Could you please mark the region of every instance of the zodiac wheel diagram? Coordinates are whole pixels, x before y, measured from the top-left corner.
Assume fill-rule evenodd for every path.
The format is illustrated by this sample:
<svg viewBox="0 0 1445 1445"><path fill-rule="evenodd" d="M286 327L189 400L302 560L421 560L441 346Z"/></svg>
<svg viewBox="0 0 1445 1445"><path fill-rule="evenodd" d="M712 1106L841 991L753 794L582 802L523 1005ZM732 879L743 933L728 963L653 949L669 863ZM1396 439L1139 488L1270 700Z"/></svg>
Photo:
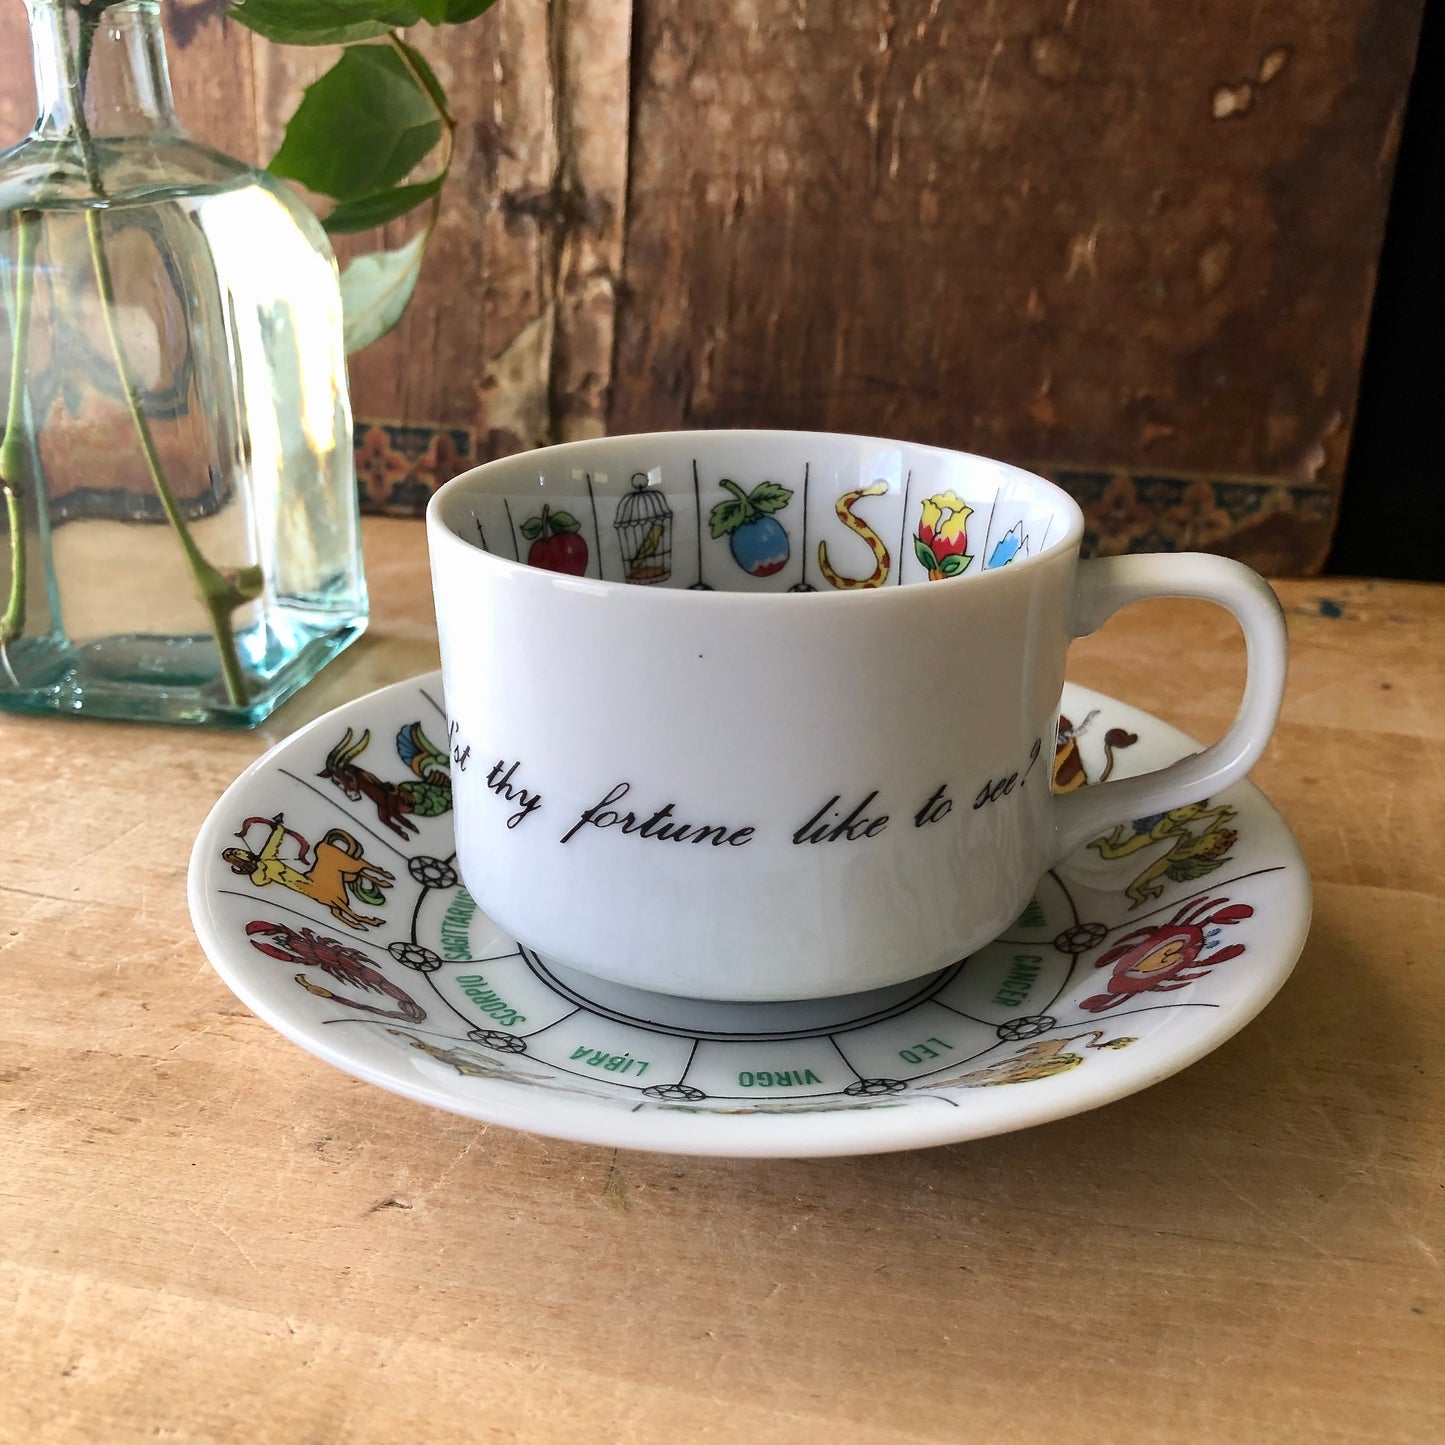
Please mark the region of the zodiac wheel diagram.
<svg viewBox="0 0 1445 1445"><path fill-rule="evenodd" d="M380 783L357 762L373 734L351 730L327 753L321 773L335 826L309 822L304 836L281 814L245 818L222 857L238 880L229 892L254 901L244 940L333 1013L323 1023L384 1030L430 1067L610 1099L623 1106L743 1113L893 1107L918 1098L956 1107L966 1090L1046 1081L1138 1040L1134 1014L1216 1005L1198 997L1200 983L1246 954L1254 906L1231 891L1247 874L1217 879L1238 839L1237 808L1205 801L1109 834L1089 848L1117 872L1117 883L1084 885L1051 869L1016 924L993 943L929 976L862 995L777 1004L730 1004L649 996L562 969L524 945L505 938L476 909L438 832L430 836L433 852L406 852L416 828L443 816L444 757L412 722L397 735L398 754L413 772L407 784ZM761 546L770 538L743 504L787 500L753 485L720 522L721 534ZM1055 751L1078 774L1077 742L1092 713ZM1138 738L1116 727L1104 737L1109 758ZM397 857L385 867L375 856L382 843Z"/></svg>

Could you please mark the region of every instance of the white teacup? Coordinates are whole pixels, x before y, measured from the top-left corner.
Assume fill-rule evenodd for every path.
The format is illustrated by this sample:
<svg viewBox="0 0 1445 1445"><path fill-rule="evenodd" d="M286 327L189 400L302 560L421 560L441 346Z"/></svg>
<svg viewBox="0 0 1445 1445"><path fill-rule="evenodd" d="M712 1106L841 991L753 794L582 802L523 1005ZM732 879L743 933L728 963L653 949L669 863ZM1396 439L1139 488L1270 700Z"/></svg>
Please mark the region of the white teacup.
<svg viewBox="0 0 1445 1445"><path fill-rule="evenodd" d="M1263 750L1278 712L1285 678L1285 626L1274 593L1244 565L1210 555L1162 554L1079 561L1082 515L1068 495L1043 479L995 461L921 445L830 434L742 431L643 435L570 443L493 462L448 482L431 501L427 520L451 737L459 869L480 907L527 945L563 965L640 988L713 999L766 1000L823 996L884 986L944 967L997 935L1024 910L1041 872L1114 824L1210 796L1244 776ZM1050 771L1067 646L1127 602L1160 595L1207 598L1233 611L1247 636L1249 672L1239 715L1221 742L1159 772L1054 796Z"/></svg>

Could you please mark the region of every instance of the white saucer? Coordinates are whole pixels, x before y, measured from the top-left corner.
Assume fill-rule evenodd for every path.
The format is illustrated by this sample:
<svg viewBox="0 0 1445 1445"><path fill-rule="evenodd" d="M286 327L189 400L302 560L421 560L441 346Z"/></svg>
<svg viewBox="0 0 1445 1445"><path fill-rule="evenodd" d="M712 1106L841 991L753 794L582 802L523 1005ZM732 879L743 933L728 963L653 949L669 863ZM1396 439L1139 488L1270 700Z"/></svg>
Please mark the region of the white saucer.
<svg viewBox="0 0 1445 1445"><path fill-rule="evenodd" d="M1290 973L1308 932L1311 889L1299 850L1283 820L1251 784L1234 787L1197 820L1164 818L1150 839L1116 836L1124 855L1108 861L1091 846L1042 879L1032 906L1004 938L939 974L891 989L811 1002L738 1005L667 998L593 980L540 959L479 914L456 875L443 755L446 733L439 673L377 691L326 715L276 746L227 789L199 833L188 876L192 918L210 962L240 999L287 1038L351 1075L455 1113L536 1133L612 1146L720 1156L809 1156L900 1150L982 1137L1071 1115L1141 1090L1209 1053L1262 1010ZM1098 776L1112 753L1116 776L1151 769L1199 745L1138 709L1070 685L1062 709L1079 732L1076 757L1059 756L1059 777ZM363 873L342 911L376 923L346 922L290 885L315 888L367 863L392 876ZM322 772L348 731L370 742L351 762L372 778L353 799ZM278 815L289 832L276 835L277 880L260 885L222 860L223 849L261 854ZM389 800L389 824L367 788Z"/></svg>

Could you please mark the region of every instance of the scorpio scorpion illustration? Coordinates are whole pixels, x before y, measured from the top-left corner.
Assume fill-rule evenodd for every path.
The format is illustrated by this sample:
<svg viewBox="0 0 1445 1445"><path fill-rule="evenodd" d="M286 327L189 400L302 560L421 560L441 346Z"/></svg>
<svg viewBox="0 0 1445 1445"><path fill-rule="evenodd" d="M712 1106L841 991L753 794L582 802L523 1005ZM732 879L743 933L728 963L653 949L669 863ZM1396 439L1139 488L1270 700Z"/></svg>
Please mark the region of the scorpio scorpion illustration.
<svg viewBox="0 0 1445 1445"><path fill-rule="evenodd" d="M392 1010L339 995L322 985L313 983L302 973L295 974L295 981L312 994L356 1010L381 1017L420 1022L426 1018L425 1010L402 989L373 967L358 950L335 939L317 934L307 926L297 929L284 924L259 920L246 924L245 931L253 947L267 956L286 963L315 967L337 982L349 987L386 996L398 1006Z"/></svg>

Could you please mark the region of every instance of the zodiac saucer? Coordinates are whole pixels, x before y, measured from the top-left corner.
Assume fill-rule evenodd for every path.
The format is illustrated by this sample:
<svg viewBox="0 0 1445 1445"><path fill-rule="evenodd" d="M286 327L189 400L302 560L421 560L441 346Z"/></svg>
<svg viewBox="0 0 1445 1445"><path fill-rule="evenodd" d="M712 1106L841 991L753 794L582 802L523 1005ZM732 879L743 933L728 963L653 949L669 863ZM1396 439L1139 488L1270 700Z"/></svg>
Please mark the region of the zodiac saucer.
<svg viewBox="0 0 1445 1445"><path fill-rule="evenodd" d="M1211 1052L1261 1011L1290 974L1307 935L1311 904L1307 870L1286 824L1252 784L1109 832L1042 877L1028 907L1002 938L936 974L870 993L792 1003L736 1004L669 998L581 976L508 937L475 907L455 868L447 728L439 673L363 696L302 729L258 760L219 800L199 834L189 867L190 908L199 939L218 974L247 1006L291 1041L349 1074L429 1105L520 1130L608 1146L724 1156L806 1156L883 1152L962 1141L1065 1117L1142 1090ZM1053 765L1056 791L1148 770L1198 749L1196 742L1140 710L1071 684L1064 693Z"/></svg>

